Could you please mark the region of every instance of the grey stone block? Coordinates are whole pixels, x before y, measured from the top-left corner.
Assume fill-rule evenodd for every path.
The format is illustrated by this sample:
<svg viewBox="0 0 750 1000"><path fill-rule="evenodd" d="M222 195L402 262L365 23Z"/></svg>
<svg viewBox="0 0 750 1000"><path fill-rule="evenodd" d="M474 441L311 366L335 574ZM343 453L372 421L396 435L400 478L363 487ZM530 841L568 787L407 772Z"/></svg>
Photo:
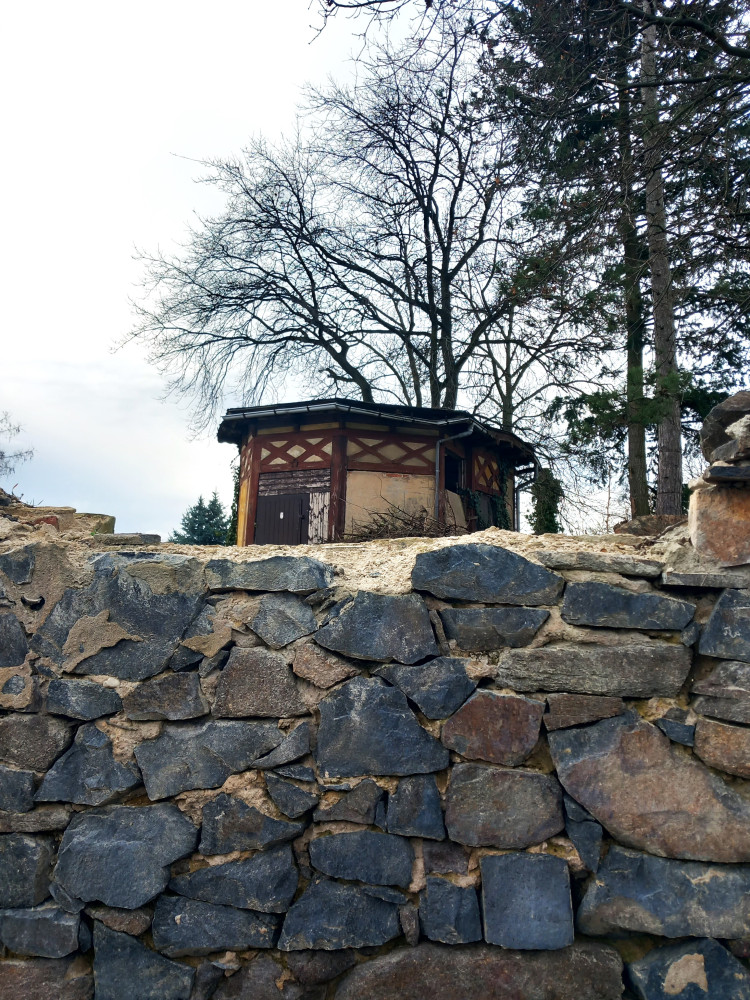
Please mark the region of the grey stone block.
<svg viewBox="0 0 750 1000"><path fill-rule="evenodd" d="M308 594L314 591L327 588L333 581L333 568L309 557L276 556L267 559L241 563L224 559L211 560L206 565L206 579L210 590L238 590L278 592L283 591L299 594Z"/></svg>
<svg viewBox="0 0 750 1000"><path fill-rule="evenodd" d="M291 763L306 755L310 750L310 721L304 721L285 737L275 749L253 761L253 767L260 769L276 769L283 765ZM312 778L300 780L314 780Z"/></svg>
<svg viewBox="0 0 750 1000"><path fill-rule="evenodd" d="M345 821L367 825L373 825L376 821L378 807L381 803L385 795L384 791L373 779L365 778L352 790L343 794L339 800L331 805L325 805L317 808L312 818L316 822L324 822Z"/></svg>
<svg viewBox="0 0 750 1000"><path fill-rule="evenodd" d="M194 978L194 970L184 964L173 962L148 948L132 937L112 930L97 922L94 927L94 977L96 988L96 1000L189 1000Z"/></svg>
<svg viewBox="0 0 750 1000"><path fill-rule="evenodd" d="M10 765L37 771L46 771L71 743L73 736L70 725L57 718L43 715L28 715L12 714L0 718L0 761Z"/></svg>
<svg viewBox="0 0 750 1000"><path fill-rule="evenodd" d="M68 802L98 806L113 801L124 792L141 784L140 772L134 764L121 764L114 759L111 740L91 722L78 728L73 745L53 766L47 773L35 797L35 802Z"/></svg>
<svg viewBox="0 0 750 1000"><path fill-rule="evenodd" d="M699 645L699 652L704 655L713 656L729 660L737 660L750 663L750 590L725 590L719 599L702 633Z"/></svg>
<svg viewBox="0 0 750 1000"><path fill-rule="evenodd" d="M410 884L414 857L413 849L407 839L389 834L370 831L324 835L309 842L309 854L312 865L324 874L337 878L360 881L377 885L393 885L406 887Z"/></svg>
<svg viewBox="0 0 750 1000"><path fill-rule="evenodd" d="M257 852L251 858L208 867L173 878L168 885L170 890L181 895L211 903L270 913L281 913L287 910L297 890L298 876L290 845L285 844L266 850Z"/></svg>
<svg viewBox="0 0 750 1000"><path fill-rule="evenodd" d="M35 546L29 545L20 549L0 555L0 572L15 584L26 584L31 582L35 565Z"/></svg>
<svg viewBox="0 0 750 1000"><path fill-rule="evenodd" d="M565 860L547 855L534 855L522 853L481 858L482 900L485 939L488 943L519 950L554 950L572 945L574 938L573 916L568 869Z"/></svg>
<svg viewBox="0 0 750 1000"><path fill-rule="evenodd" d="M47 695L46 708L50 713L84 721L89 721L119 712L123 706L120 695L114 690L89 681L56 678L50 681Z"/></svg>
<svg viewBox="0 0 750 1000"><path fill-rule="evenodd" d="M22 665L29 649L25 633L22 626L15 615L11 612L2 612L0 616L0 667L12 667Z"/></svg>
<svg viewBox="0 0 750 1000"><path fill-rule="evenodd" d="M750 973L742 963L716 941L702 939L654 949L644 957L628 964L629 979L639 1000L694 1000L750 1000Z"/></svg>
<svg viewBox="0 0 750 1000"><path fill-rule="evenodd" d="M528 645L549 616L549 612L540 608L500 607L496 608L465 608L440 610L439 614L447 638L455 640L459 648L467 652L490 651L507 647L514 648Z"/></svg>
<svg viewBox="0 0 750 1000"><path fill-rule="evenodd" d="M396 792L389 796L387 814L387 826L389 833L412 837L421 837L436 840L444 840L446 835L439 793L434 775L416 775L402 778L399 782Z"/></svg>
<svg viewBox="0 0 750 1000"><path fill-rule="evenodd" d="M276 805L286 816L295 819L303 815L318 804L319 796L308 790L302 789L270 772L266 774L266 786L270 796Z"/></svg>
<svg viewBox="0 0 750 1000"><path fill-rule="evenodd" d="M10 768L0 765L0 810L10 812L25 813L32 809L34 804L34 771L19 770Z"/></svg>
<svg viewBox="0 0 750 1000"><path fill-rule="evenodd" d="M253 631L269 646L279 649L304 636L314 633L318 626L313 610L301 599L294 594L268 594L261 598L258 612L249 624Z"/></svg>
<svg viewBox="0 0 750 1000"><path fill-rule="evenodd" d="M479 906L476 890L472 887L460 887L444 879L436 877L428 877L426 889L420 896L419 915L422 932L428 939L450 945L465 944L482 940L482 933Z"/></svg>
<svg viewBox="0 0 750 1000"><path fill-rule="evenodd" d="M331 950L379 946L401 935L397 905L374 897L357 886L345 885L327 880L321 880L312 883L292 906L286 916L278 946L283 951L294 951L310 949Z"/></svg>
<svg viewBox="0 0 750 1000"><path fill-rule="evenodd" d="M7 948L16 953L47 958L62 958L76 951L79 944L79 930L80 918L78 914L67 913L55 904L49 903L27 909L17 909L0 911L0 939Z"/></svg>
<svg viewBox="0 0 750 1000"><path fill-rule="evenodd" d="M177 673L172 672L143 682L123 699L123 707L126 717L133 720L186 720L206 715L211 707L201 691L199 677L196 672Z"/></svg>
<svg viewBox="0 0 750 1000"><path fill-rule="evenodd" d="M296 838L304 832L306 824L302 822L293 823L275 819L265 815L253 806L249 806L240 799L222 793L203 807L203 821L200 845L200 852L207 855L226 854L236 850L252 850L270 847Z"/></svg>
<svg viewBox="0 0 750 1000"><path fill-rule="evenodd" d="M445 718L454 713L466 700L476 688L476 682L469 677L466 670L466 660L456 657L439 657L426 663L417 665L393 664L378 668L375 673L400 689L409 699L415 703L427 718L434 719Z"/></svg>
<svg viewBox="0 0 750 1000"><path fill-rule="evenodd" d="M562 619L570 624L600 627L657 630L683 630L692 619L695 609L693 604L653 593L634 593L623 588L593 581L568 583L561 611Z"/></svg>
<svg viewBox="0 0 750 1000"><path fill-rule="evenodd" d="M244 951L253 948L269 948L274 946L280 924L280 918L273 914L259 913L182 897L160 896L156 903L152 927L154 945L157 950L171 958L192 955L204 955L223 950Z"/></svg>
<svg viewBox="0 0 750 1000"><path fill-rule="evenodd" d="M439 654L435 639L427 607L421 597L415 594L391 596L359 591L352 602L343 607L338 615L316 633L315 641L323 647L353 658L383 662L395 661L410 664Z"/></svg>
<svg viewBox="0 0 750 1000"><path fill-rule="evenodd" d="M36 837L18 833L0 836L0 907L31 907L43 901L49 894L50 869L54 853L52 841L49 837Z"/></svg>

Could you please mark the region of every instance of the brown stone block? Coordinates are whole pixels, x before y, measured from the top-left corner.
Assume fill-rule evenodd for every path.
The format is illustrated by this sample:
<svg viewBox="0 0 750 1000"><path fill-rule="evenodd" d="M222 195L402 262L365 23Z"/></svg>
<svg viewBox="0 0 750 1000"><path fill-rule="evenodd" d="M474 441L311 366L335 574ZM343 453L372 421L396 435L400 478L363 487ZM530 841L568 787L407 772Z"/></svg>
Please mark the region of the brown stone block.
<svg viewBox="0 0 750 1000"><path fill-rule="evenodd" d="M278 718L305 714L307 709L298 692L294 676L285 656L259 647L248 649L234 648L219 680L213 714L220 718L262 717Z"/></svg>
<svg viewBox="0 0 750 1000"><path fill-rule="evenodd" d="M305 642L295 647L292 668L295 674L319 688L326 689L359 673L358 669L348 662L334 653L325 650L311 642Z"/></svg>
<svg viewBox="0 0 750 1000"><path fill-rule="evenodd" d="M709 766L745 778L750 778L750 729L704 718L700 718L697 722L695 736L695 753Z"/></svg>
<svg viewBox="0 0 750 1000"><path fill-rule="evenodd" d="M600 720L622 714L626 708L624 701L616 697L559 693L548 695L546 699L548 709L543 718L546 729L550 731Z"/></svg>
<svg viewBox="0 0 750 1000"><path fill-rule="evenodd" d="M716 486L708 489L695 490L691 495L688 521L691 542L698 552L715 560L722 566L738 566L750 563L750 488Z"/></svg>
<svg viewBox="0 0 750 1000"><path fill-rule="evenodd" d="M0 962L0 996L9 1000L89 1000L94 994L94 982L90 969L83 959L63 959L57 960L31 959Z"/></svg>
<svg viewBox="0 0 750 1000"><path fill-rule="evenodd" d="M510 766L521 764L530 754L538 739L544 707L543 702L515 695L502 695L485 689L473 695L444 725L441 738L444 745L470 759L477 759Z"/></svg>

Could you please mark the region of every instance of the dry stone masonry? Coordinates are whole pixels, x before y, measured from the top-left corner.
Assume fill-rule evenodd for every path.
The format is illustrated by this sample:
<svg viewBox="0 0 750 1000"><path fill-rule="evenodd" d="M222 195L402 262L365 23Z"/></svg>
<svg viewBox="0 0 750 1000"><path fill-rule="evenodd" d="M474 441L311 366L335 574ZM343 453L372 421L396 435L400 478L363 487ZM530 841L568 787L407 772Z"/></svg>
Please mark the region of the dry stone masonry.
<svg viewBox="0 0 750 1000"><path fill-rule="evenodd" d="M5 530L0 552L0 996L8 1000L391 1000L614 1000L623 996L654 1000L750 1000L750 580L697 552L682 527L661 538L524 539L491 529L481 540L414 540L373 547L333 546L272 555L197 550L86 539L48 527Z"/></svg>

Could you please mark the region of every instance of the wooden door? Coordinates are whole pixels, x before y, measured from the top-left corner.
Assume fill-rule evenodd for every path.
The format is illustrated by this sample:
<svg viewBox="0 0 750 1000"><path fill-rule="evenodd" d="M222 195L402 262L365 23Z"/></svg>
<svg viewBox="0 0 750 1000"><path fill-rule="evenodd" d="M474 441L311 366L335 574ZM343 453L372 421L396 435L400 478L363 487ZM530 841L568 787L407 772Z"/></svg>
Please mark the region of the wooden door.
<svg viewBox="0 0 750 1000"><path fill-rule="evenodd" d="M284 544L289 545L304 544L308 543L309 501L309 493L263 496L258 497L256 517L255 544L261 545L274 544Z"/></svg>

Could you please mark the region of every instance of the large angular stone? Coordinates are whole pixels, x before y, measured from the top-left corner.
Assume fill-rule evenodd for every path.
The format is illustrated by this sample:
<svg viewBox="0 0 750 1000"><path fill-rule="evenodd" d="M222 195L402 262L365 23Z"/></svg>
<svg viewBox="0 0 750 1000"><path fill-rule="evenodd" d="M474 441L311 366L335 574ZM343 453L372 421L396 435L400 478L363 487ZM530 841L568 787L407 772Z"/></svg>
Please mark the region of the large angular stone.
<svg viewBox="0 0 750 1000"><path fill-rule="evenodd" d="M713 461L713 452L718 448L729 443L733 440L727 432L727 428L735 423L750 412L750 392L741 390L716 405L708 414L704 421L700 430L701 451L708 462Z"/></svg>
<svg viewBox="0 0 750 1000"><path fill-rule="evenodd" d="M91 722L78 728L73 745L54 765L47 773L35 797L36 802L54 802L59 801L98 806L111 802L124 792L141 784L141 777L138 768L132 763L121 764L114 759L111 740Z"/></svg>
<svg viewBox="0 0 750 1000"><path fill-rule="evenodd" d="M579 725L622 714L627 708L622 698L590 695L558 693L548 695L546 699L548 709L543 718L546 729L550 731L575 725Z"/></svg>
<svg viewBox="0 0 750 1000"><path fill-rule="evenodd" d="M679 693L691 666L691 651L683 646L659 642L610 646L569 643L551 644L542 648L509 650L501 654L496 676L498 685L529 692L546 691L642 698L655 696L674 697Z"/></svg>
<svg viewBox="0 0 750 1000"><path fill-rule="evenodd" d="M272 773L266 773L266 785L268 792L275 804L286 816L295 819L303 815L318 804L319 796L308 790L300 788L291 782L283 779Z"/></svg>
<svg viewBox="0 0 750 1000"><path fill-rule="evenodd" d="M24 813L19 813L0 811L0 833L34 833L64 830L68 824L72 811L72 807L67 805L53 805L49 806L40 806Z"/></svg>
<svg viewBox="0 0 750 1000"><path fill-rule="evenodd" d="M415 703L427 718L434 719L446 718L458 709L476 688L476 682L470 678L467 672L465 659L454 657L439 657L421 665L391 664L377 669L377 675L399 688L409 699Z"/></svg>
<svg viewBox="0 0 750 1000"><path fill-rule="evenodd" d="M750 729L741 726L731 725L701 717L695 728L695 752L708 766L745 778L750 778Z"/></svg>
<svg viewBox="0 0 750 1000"><path fill-rule="evenodd" d="M75 673L95 675L108 674L127 680L141 680L162 672L201 605L202 595L193 567L196 562L187 557L170 554L139 563L119 554L107 554L93 557L94 577L87 587L80 589L68 588L30 643L35 651L73 669ZM155 589L149 584L148 579L154 579ZM166 583L171 578L171 590Z"/></svg>
<svg viewBox="0 0 750 1000"><path fill-rule="evenodd" d="M298 837L305 829L305 822L295 823L273 819L239 799L223 793L204 806L200 850L205 855L225 854L238 850L254 850L280 844Z"/></svg>
<svg viewBox="0 0 750 1000"><path fill-rule="evenodd" d="M529 771L470 764L457 764L453 767L447 796L446 825L450 839L469 846L491 846L510 849L520 849L539 843L560 832L564 827L562 804L562 789L554 776Z"/></svg>
<svg viewBox="0 0 750 1000"><path fill-rule="evenodd" d="M34 546L30 545L17 550L0 555L0 572L15 584L25 584L31 582L36 560Z"/></svg>
<svg viewBox="0 0 750 1000"><path fill-rule="evenodd" d="M78 949L78 937L80 918L78 914L67 913L55 904L46 904L28 909L17 909L0 911L0 939L5 946L16 953L47 958L63 958Z"/></svg>
<svg viewBox="0 0 750 1000"><path fill-rule="evenodd" d="M353 790L345 793L334 803L330 805L326 804L318 808L313 815L313 821L318 822L346 821L365 825L371 825L375 822L376 814L386 792L371 779L367 778L356 785Z"/></svg>
<svg viewBox="0 0 750 1000"><path fill-rule="evenodd" d="M261 953L239 971L228 979L223 977L216 991L209 994L216 1000L291 1000L322 1000L322 995L315 991L308 992L285 976L285 970L267 953ZM282 986L277 985L281 981Z"/></svg>
<svg viewBox="0 0 750 1000"><path fill-rule="evenodd" d="M326 689L357 674L359 671L357 667L333 653L323 649L313 642L309 641L298 645L294 648L292 667L295 674L322 689Z"/></svg>
<svg viewBox="0 0 750 1000"><path fill-rule="evenodd" d="M547 736L559 779L569 794L580 803L621 843L667 857L729 862L750 861L750 803L697 760L675 750L667 737L656 727L644 721L634 711L615 718L607 719L586 727L556 731Z"/></svg>
<svg viewBox="0 0 750 1000"><path fill-rule="evenodd" d="M281 743L271 752L260 757L253 762L253 767L263 770L279 767L295 761L304 756L310 751L310 724L309 720L301 723L283 739Z"/></svg>
<svg viewBox="0 0 750 1000"><path fill-rule="evenodd" d="M592 942L580 942L559 951L516 952L486 945L460 947L423 943L414 948L396 949L359 965L345 976L336 992L336 1000L383 1000L392 998L400 1000L504 1000L577 1000L620 1000L622 993L622 963L616 951L606 945Z"/></svg>
<svg viewBox="0 0 750 1000"><path fill-rule="evenodd" d="M492 604L539 605L555 604L565 584L561 577L507 549L480 543L456 545L418 554L412 574L412 585L415 590L427 591L446 600L454 599Z"/></svg>
<svg viewBox="0 0 750 1000"><path fill-rule="evenodd" d="M719 663L709 676L693 685L692 693L702 696L696 700L693 707L698 713L735 722L750 724L750 664L739 661L725 661Z"/></svg>
<svg viewBox="0 0 750 1000"><path fill-rule="evenodd" d="M408 839L388 834L370 831L325 835L311 841L309 845L309 854L312 865L318 870L332 877L360 881L376 885L394 885L407 887L411 880L414 853Z"/></svg>
<svg viewBox="0 0 750 1000"><path fill-rule="evenodd" d="M596 879L591 880L577 914L577 929L588 935L620 934L624 932L655 934L666 937L705 936L725 939L746 936L750 931L750 864L730 865L689 862L661 858L638 852L613 844L600 865Z"/></svg>
<svg viewBox="0 0 750 1000"><path fill-rule="evenodd" d="M133 720L182 720L196 718L207 714L211 708L201 690L199 675L195 672L184 673L170 673L143 682L123 699L123 706L126 717Z"/></svg>
<svg viewBox="0 0 750 1000"><path fill-rule="evenodd" d="M750 662L750 590L726 590L722 594L702 632L699 647L700 654L732 660Z"/></svg>
<svg viewBox="0 0 750 1000"><path fill-rule="evenodd" d="M693 604L653 593L634 593L623 588L604 583L589 581L568 583L560 615L569 624L601 627L658 630L682 630L693 618L695 609Z"/></svg>
<svg viewBox="0 0 750 1000"><path fill-rule="evenodd" d="M184 964L173 962L148 948L132 937L112 930L97 922L94 927L94 976L96 987L96 1000L189 1000L194 978L194 970Z"/></svg>
<svg viewBox="0 0 750 1000"><path fill-rule="evenodd" d="M62 838L54 879L72 896L85 901L100 901L110 906L131 909L138 908L163 891L169 880L171 863L190 854L195 848L197 837L196 827L172 803L143 807L111 806L76 814Z"/></svg>
<svg viewBox="0 0 750 1000"><path fill-rule="evenodd" d="M46 771L63 752L70 746L73 736L69 725L61 720L43 715L27 715L14 714L0 717L0 762L36 771Z"/></svg>
<svg viewBox="0 0 750 1000"><path fill-rule="evenodd" d="M466 757L511 766L521 764L531 753L538 739L545 702L519 696L499 694L493 691L481 690L473 695L443 726L441 738L444 745Z"/></svg>
<svg viewBox="0 0 750 1000"><path fill-rule="evenodd" d="M114 690L89 681L56 678L50 681L48 689L46 707L50 713L84 721L89 721L119 712L123 706L120 695Z"/></svg>
<svg viewBox="0 0 750 1000"><path fill-rule="evenodd" d="M38 959L27 960L12 959L0 962L0 996L6 997L10 1000L51 1000L91 1000L94 994L94 981L89 967L73 958L56 960ZM123 996L117 1000L126 1000Z"/></svg>
<svg viewBox="0 0 750 1000"><path fill-rule="evenodd" d="M217 717L285 717L305 714L307 709L298 691L293 673L284 655L258 647L252 648L234 647L219 679L213 711Z"/></svg>
<svg viewBox="0 0 750 1000"><path fill-rule="evenodd" d="M278 946L283 952L310 949L333 950L375 946L379 946L401 934L397 905L375 897L359 887L325 880L313 881L287 913Z"/></svg>
<svg viewBox="0 0 750 1000"><path fill-rule="evenodd" d="M276 556L267 559L242 563L224 559L211 560L206 565L206 580L210 590L238 590L278 592L283 591L304 595L328 587L333 581L333 568L307 556Z"/></svg>
<svg viewBox="0 0 750 1000"><path fill-rule="evenodd" d="M264 851L260 851L249 858L220 865L203 868L191 873L174 877L169 884L169 889L181 895L211 903L270 913L281 913L287 910L297 889L298 875L294 862L291 847L287 844Z"/></svg>
<svg viewBox="0 0 750 1000"><path fill-rule="evenodd" d="M273 723L229 720L166 726L161 736L153 740L142 743L135 748L135 756L142 773L148 796L153 800L169 797L190 789L220 787L231 774L247 769L257 757L279 745L283 735Z"/></svg>
<svg viewBox="0 0 750 1000"><path fill-rule="evenodd" d="M750 490L735 487L730 481L727 485L717 485L692 491L690 499L688 523L691 544L697 552L724 567L746 566L750 561ZM741 486L747 486L748 472L747 467L713 467L704 477L715 483L718 478L730 478L734 474L741 479Z"/></svg>
<svg viewBox="0 0 750 1000"><path fill-rule="evenodd" d="M460 887L443 878L428 877L426 881L426 890L421 894L419 906L419 919L422 932L428 939L450 945L471 943L482 939L482 932L479 907L476 890L472 887Z"/></svg>
<svg viewBox="0 0 750 1000"><path fill-rule="evenodd" d="M507 948L526 950L554 950L572 945L574 938L573 915L568 868L565 860L548 855L534 855L526 853L512 853L507 855L483 857L480 862L482 881L482 903L485 941Z"/></svg>
<svg viewBox="0 0 750 1000"><path fill-rule="evenodd" d="M156 949L171 958L189 955L203 955L222 950L234 950L243 951L252 948L268 948L274 945L281 922L279 917L273 914L259 913L182 897L161 896L156 903L152 928L153 941Z"/></svg>
<svg viewBox="0 0 750 1000"><path fill-rule="evenodd" d="M389 795L387 815L387 826L389 833L412 837L421 837L442 841L446 836L439 792L434 775L415 775L402 778L395 793Z"/></svg>
<svg viewBox="0 0 750 1000"><path fill-rule="evenodd" d="M653 949L644 957L628 965L629 978L639 1000L691 1000L694 996L706 1000L750 1000L750 974L745 966L726 949L715 941L704 939Z"/></svg>
<svg viewBox="0 0 750 1000"><path fill-rule="evenodd" d="M437 771L447 767L449 760L449 752L421 726L407 704L405 696L379 679L357 677L347 682L320 703L321 720L318 736L317 757L322 773L327 776L352 776L364 774L387 775L403 775Z"/></svg>
<svg viewBox="0 0 750 1000"><path fill-rule="evenodd" d="M298 639L317 631L317 621L311 608L300 598L292 594L267 594L261 599L258 612L249 624L253 631L270 647L279 649Z"/></svg>
<svg viewBox="0 0 750 1000"><path fill-rule="evenodd" d="M586 550L561 550L535 551L535 556L546 568L558 570L583 570L591 572L607 572L636 577L655 579L662 574L665 564L661 561L617 553Z"/></svg>
<svg viewBox="0 0 750 1000"><path fill-rule="evenodd" d="M315 641L325 648L359 659L387 662L392 660L409 664L437 655L439 651L435 639L427 607L421 597L415 594L392 596L359 591L353 600L345 605L338 615L316 633Z"/></svg>
<svg viewBox="0 0 750 1000"><path fill-rule="evenodd" d="M0 667L12 667L22 665L28 652L28 645L23 628L14 614L10 612L0 613Z"/></svg>
<svg viewBox="0 0 750 1000"><path fill-rule="evenodd" d="M0 836L0 907L30 907L42 902L49 894L50 869L54 851L51 839L47 837L37 837L17 833Z"/></svg>
<svg viewBox="0 0 750 1000"><path fill-rule="evenodd" d="M34 773L30 771L13 769L0 765L0 810L13 812L24 813L32 809L34 804Z"/></svg>
<svg viewBox="0 0 750 1000"><path fill-rule="evenodd" d="M496 650L507 647L515 648L528 645L549 616L549 612L538 608L508 607L492 608L474 608L442 609L439 613L447 638L455 640L459 648L467 652Z"/></svg>

